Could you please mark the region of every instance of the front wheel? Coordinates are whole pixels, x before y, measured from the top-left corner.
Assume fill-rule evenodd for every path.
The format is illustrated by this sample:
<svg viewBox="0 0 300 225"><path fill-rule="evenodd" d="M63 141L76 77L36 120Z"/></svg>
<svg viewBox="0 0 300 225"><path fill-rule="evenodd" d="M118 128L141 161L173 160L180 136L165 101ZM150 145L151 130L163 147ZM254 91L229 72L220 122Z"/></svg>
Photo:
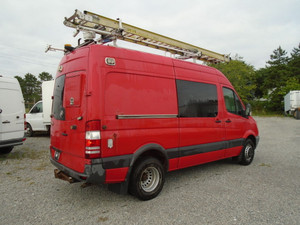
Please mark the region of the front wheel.
<svg viewBox="0 0 300 225"><path fill-rule="evenodd" d="M255 152L255 146L252 140L248 139L247 139L241 152L239 156L238 157L238 162L242 165L249 165L253 161Z"/></svg>
<svg viewBox="0 0 300 225"><path fill-rule="evenodd" d="M132 176L131 174L130 184L129 188L131 193L137 197L142 200L149 200L155 198L161 191L163 187L165 179L165 172L163 167L160 161L155 158L151 157L150 158L146 158L138 163L133 169Z"/></svg>

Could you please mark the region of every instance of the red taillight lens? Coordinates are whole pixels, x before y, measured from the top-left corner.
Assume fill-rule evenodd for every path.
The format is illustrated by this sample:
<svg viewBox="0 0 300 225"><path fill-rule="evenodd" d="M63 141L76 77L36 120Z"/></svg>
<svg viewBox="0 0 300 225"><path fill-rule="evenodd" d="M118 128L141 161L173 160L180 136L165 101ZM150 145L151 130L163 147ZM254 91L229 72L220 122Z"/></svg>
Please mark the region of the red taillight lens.
<svg viewBox="0 0 300 225"><path fill-rule="evenodd" d="M86 138L85 153L85 157L89 159L96 158L100 158L101 156L100 145L101 147L101 137L100 130L101 124L99 120L95 120L97 121L90 121L86 123Z"/></svg>

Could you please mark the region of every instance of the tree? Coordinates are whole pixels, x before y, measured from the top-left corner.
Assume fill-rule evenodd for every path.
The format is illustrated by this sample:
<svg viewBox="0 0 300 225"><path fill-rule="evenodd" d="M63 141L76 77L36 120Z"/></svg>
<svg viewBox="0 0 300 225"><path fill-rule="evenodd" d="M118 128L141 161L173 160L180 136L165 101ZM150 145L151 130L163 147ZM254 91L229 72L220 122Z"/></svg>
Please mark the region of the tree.
<svg viewBox="0 0 300 225"><path fill-rule="evenodd" d="M29 73L27 73L24 78L24 90L23 95L26 102L27 100L27 103L34 103L41 99L41 89L40 87L41 83L33 74Z"/></svg>
<svg viewBox="0 0 300 225"><path fill-rule="evenodd" d="M39 77L40 81L46 81L53 80L53 79L52 75L47 72L44 72L40 73L38 77Z"/></svg>
<svg viewBox="0 0 300 225"><path fill-rule="evenodd" d="M269 91L274 89L283 87L288 79L290 74L289 75L288 65L289 59L287 55L287 51L283 50L280 46L272 52L274 53L270 55L270 59L267 63L265 72L264 89L269 92Z"/></svg>
<svg viewBox="0 0 300 225"><path fill-rule="evenodd" d="M229 80L232 84L239 95L244 102L248 102L254 98L255 91L256 87L255 80L255 71L253 66L245 63L242 58L243 57L237 56L232 60L228 63L212 64L209 65L216 68L222 72Z"/></svg>
<svg viewBox="0 0 300 225"><path fill-rule="evenodd" d="M281 112L283 109L283 100L285 95L291 90L300 90L300 45L298 48L294 48L291 54L291 58L287 56L287 52L279 46L279 47L272 52L274 53L270 55L270 59L267 63L266 67L258 70L256 74L256 78L257 88L255 92L257 97L263 97L268 100L266 106L269 111L274 111Z"/></svg>
<svg viewBox="0 0 300 225"><path fill-rule="evenodd" d="M296 79L296 83L300 84L300 42L297 48L296 46L292 51L291 56L291 57L289 61L288 65L290 69L291 77Z"/></svg>
<svg viewBox="0 0 300 225"><path fill-rule="evenodd" d="M41 99L42 95L41 85L43 81L52 80L52 75L46 72L43 72L38 75L39 79L31 73L27 73L23 78L19 76L15 76L15 78L19 81L22 91L26 106L29 108L35 103Z"/></svg>
<svg viewBox="0 0 300 225"><path fill-rule="evenodd" d="M288 62L289 58L287 55L286 57L287 53L287 52L281 48L281 46L278 47L278 48L274 50L272 55L270 55L270 60L266 62L271 66L279 66L286 65Z"/></svg>

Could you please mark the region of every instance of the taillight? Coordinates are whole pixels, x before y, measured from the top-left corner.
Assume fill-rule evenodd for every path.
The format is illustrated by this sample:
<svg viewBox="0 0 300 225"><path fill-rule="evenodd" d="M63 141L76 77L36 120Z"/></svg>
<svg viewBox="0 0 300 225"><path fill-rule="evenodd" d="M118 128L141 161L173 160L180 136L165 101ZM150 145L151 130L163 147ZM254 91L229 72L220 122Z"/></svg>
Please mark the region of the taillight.
<svg viewBox="0 0 300 225"><path fill-rule="evenodd" d="M93 158L97 158L101 157L101 153L100 149L101 143L101 138L100 129L101 125L99 120L94 120L96 121L88 121L86 124L86 132L85 137L86 141L85 150L85 157L89 159Z"/></svg>

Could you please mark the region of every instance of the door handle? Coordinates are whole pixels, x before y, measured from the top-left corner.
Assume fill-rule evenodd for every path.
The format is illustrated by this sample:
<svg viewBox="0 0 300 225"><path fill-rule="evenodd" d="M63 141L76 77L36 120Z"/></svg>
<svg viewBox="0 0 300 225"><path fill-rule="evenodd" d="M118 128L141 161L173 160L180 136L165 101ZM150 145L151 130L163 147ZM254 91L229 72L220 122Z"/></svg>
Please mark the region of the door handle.
<svg viewBox="0 0 300 225"><path fill-rule="evenodd" d="M231 123L231 121L232 120L228 119L224 122L229 123Z"/></svg>
<svg viewBox="0 0 300 225"><path fill-rule="evenodd" d="M4 124L7 124L11 122L7 120L5 121L1 122Z"/></svg>
<svg viewBox="0 0 300 225"><path fill-rule="evenodd" d="M68 136L68 134L66 133L62 133L63 136Z"/></svg>
<svg viewBox="0 0 300 225"><path fill-rule="evenodd" d="M214 122L218 123L221 123L221 120L218 119Z"/></svg>

